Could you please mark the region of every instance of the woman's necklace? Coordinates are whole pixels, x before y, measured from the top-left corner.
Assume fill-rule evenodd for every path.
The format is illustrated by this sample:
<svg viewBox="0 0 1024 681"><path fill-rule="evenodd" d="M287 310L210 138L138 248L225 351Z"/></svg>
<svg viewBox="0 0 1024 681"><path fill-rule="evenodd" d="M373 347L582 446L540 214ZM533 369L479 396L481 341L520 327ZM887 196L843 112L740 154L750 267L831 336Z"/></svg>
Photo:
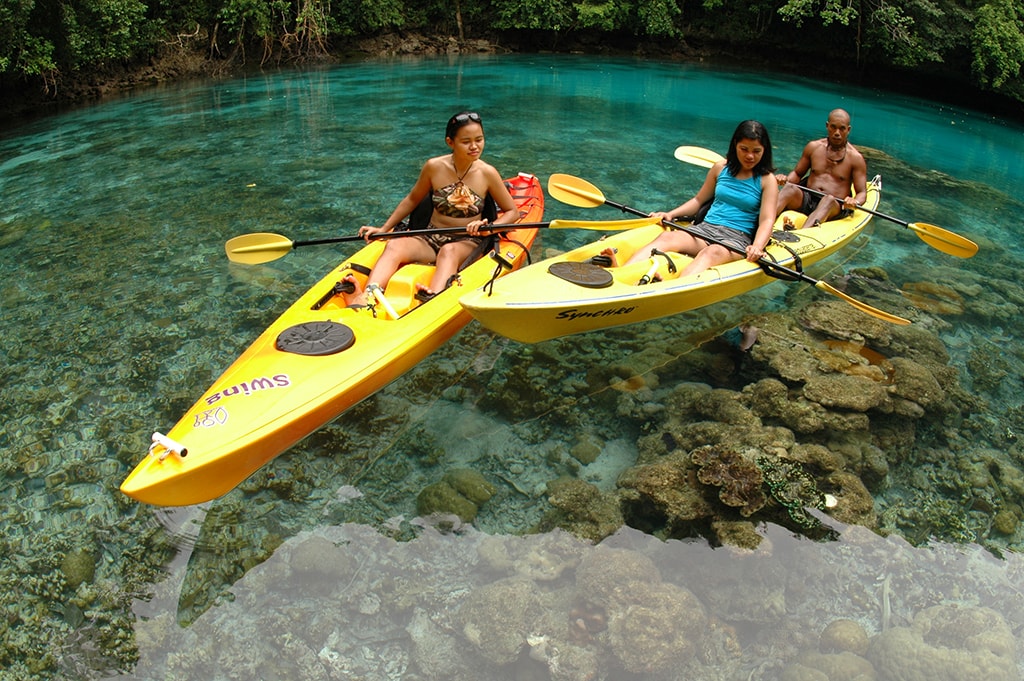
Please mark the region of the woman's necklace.
<svg viewBox="0 0 1024 681"><path fill-rule="evenodd" d="M464 178L472 167L475 162L475 158L469 165L464 172L460 176L453 156L452 160L453 166L453 170L455 174L457 179L455 185L458 186L462 186Z"/></svg>

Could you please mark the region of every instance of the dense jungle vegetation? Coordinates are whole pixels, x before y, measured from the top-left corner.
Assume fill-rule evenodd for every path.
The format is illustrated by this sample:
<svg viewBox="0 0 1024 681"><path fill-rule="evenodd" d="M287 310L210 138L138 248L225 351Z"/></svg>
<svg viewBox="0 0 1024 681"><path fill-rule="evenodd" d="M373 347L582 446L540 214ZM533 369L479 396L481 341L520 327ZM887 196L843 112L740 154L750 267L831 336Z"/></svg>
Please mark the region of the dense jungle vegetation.
<svg viewBox="0 0 1024 681"><path fill-rule="evenodd" d="M808 69L807 74L874 83L880 74L898 82L943 84L946 88L990 95L1017 113L1024 111L1024 4L1019 0L495 0L1 0L0 5L0 96L36 92L52 98L64 97L73 84L147 64L172 51L200 54L203 62L235 67L244 64L277 64L336 58L354 50L354 44L379 36L414 33L460 40L484 40L515 50L629 51L660 55L725 56L742 61Z"/></svg>

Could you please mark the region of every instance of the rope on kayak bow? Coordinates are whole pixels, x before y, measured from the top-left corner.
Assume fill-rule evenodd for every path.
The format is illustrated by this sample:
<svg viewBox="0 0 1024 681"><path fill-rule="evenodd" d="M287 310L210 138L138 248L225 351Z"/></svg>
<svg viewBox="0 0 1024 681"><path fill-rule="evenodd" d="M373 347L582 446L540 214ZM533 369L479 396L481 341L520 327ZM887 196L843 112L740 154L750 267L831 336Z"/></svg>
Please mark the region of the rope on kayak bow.
<svg viewBox="0 0 1024 681"><path fill-rule="evenodd" d="M501 241L498 241L489 255L497 264L497 265L489 281L484 284L483 288L487 293L488 297L492 295L494 283L502 273L504 269L510 270L514 269L514 264L501 254ZM520 247L522 253L526 254L527 265L531 264L531 259L529 249L522 243L516 240L511 240L512 243Z"/></svg>

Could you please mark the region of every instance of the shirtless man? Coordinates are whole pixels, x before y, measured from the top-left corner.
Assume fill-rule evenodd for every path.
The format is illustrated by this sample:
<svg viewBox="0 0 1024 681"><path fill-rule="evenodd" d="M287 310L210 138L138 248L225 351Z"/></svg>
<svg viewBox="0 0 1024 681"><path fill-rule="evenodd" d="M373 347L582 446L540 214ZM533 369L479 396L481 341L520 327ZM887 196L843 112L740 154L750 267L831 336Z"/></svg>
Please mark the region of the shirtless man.
<svg viewBox="0 0 1024 681"><path fill-rule="evenodd" d="M781 174L775 175L778 182L785 185L780 189L777 204L777 215L786 210L797 210L808 216L804 224L810 226L838 217L855 208L866 199L867 171L865 157L847 140L851 129L849 114L840 108L830 112L826 125L827 137L807 143L793 171L787 175ZM799 184L806 174L806 187L834 196L836 200L803 191ZM855 192L851 197L851 184Z"/></svg>

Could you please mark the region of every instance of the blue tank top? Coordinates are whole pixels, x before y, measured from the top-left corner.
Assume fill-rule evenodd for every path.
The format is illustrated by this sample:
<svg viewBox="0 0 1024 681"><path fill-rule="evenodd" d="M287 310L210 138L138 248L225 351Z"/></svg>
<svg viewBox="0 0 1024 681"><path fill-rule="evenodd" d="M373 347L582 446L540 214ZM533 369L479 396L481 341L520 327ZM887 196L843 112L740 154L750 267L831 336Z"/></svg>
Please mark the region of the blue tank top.
<svg viewBox="0 0 1024 681"><path fill-rule="evenodd" d="M714 200L711 207L705 217L705 221L711 224L732 228L753 236L756 232L758 226L762 191L761 176L753 176L745 180L737 180L724 166L717 179Z"/></svg>

